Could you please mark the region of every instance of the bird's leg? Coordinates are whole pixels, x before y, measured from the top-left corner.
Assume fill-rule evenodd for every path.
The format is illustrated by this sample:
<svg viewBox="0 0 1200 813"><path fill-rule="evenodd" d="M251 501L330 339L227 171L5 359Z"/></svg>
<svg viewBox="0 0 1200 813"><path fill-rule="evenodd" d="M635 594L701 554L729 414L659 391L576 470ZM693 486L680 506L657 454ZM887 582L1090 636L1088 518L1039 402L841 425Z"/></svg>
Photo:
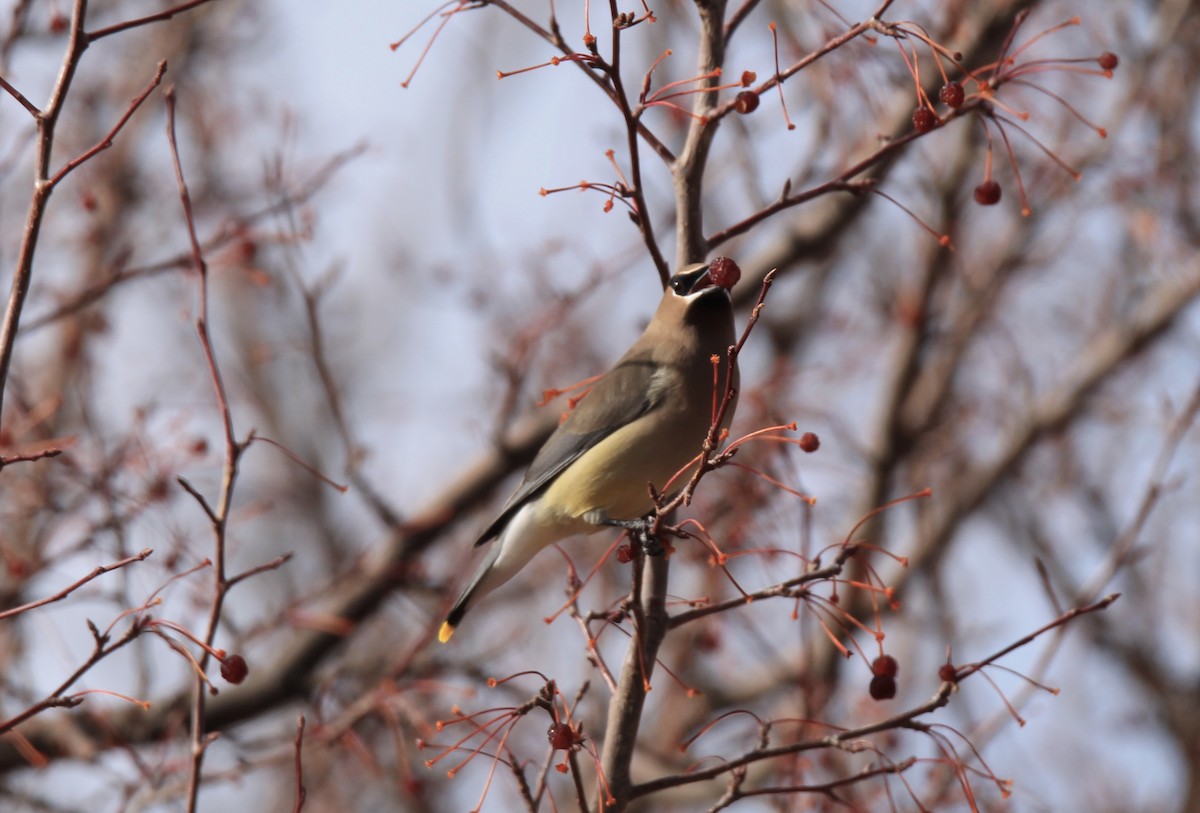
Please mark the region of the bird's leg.
<svg viewBox="0 0 1200 813"><path fill-rule="evenodd" d="M647 516L632 520L623 520L606 518L601 520L601 524L625 529L631 537L639 543L646 556L659 556L664 553L664 549L657 536L652 533L656 515L651 514Z"/></svg>

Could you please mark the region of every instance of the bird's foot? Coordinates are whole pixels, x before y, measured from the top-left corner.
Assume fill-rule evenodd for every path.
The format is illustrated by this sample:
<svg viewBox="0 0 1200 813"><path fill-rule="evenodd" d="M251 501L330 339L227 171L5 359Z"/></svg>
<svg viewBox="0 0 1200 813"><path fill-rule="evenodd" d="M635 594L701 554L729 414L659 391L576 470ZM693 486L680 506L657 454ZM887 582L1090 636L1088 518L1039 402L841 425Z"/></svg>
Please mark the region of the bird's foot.
<svg viewBox="0 0 1200 813"><path fill-rule="evenodd" d="M652 533L655 520L654 515L632 520L603 519L601 524L625 529L631 538L637 541L641 547L644 554L648 556L661 556L664 552L664 547L656 535Z"/></svg>

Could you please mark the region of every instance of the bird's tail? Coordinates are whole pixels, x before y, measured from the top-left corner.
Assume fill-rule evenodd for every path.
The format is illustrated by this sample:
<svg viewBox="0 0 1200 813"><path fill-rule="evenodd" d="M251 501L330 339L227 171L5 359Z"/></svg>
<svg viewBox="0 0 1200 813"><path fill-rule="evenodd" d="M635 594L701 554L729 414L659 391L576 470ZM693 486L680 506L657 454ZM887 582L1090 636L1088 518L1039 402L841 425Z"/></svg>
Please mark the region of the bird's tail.
<svg viewBox="0 0 1200 813"><path fill-rule="evenodd" d="M535 504L527 503L508 521L498 538L492 541L491 546L467 587L462 592L447 615L438 632L438 640L444 643L450 639L465 613L478 600L505 583L527 564L539 551L575 532L591 532L597 528L585 524L581 527L561 524L555 520L544 520L539 514Z"/></svg>
<svg viewBox="0 0 1200 813"><path fill-rule="evenodd" d="M498 543L493 543L493 548L479 568L470 583L462 592L446 616L438 632L438 640L442 643L449 641L466 612L471 601L479 586L490 572L498 551Z"/></svg>
<svg viewBox="0 0 1200 813"><path fill-rule="evenodd" d="M438 639L440 643L445 643L450 640L456 628L465 614L470 597L475 585L473 583L458 599L447 615L438 632Z"/></svg>

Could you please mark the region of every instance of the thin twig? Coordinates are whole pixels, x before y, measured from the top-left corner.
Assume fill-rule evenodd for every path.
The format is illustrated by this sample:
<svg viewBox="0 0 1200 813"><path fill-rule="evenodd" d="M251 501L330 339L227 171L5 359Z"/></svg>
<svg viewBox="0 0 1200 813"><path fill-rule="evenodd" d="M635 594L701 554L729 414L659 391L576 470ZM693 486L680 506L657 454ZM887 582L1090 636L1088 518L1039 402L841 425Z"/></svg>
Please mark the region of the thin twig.
<svg viewBox="0 0 1200 813"><path fill-rule="evenodd" d="M960 668L955 675L955 681L944 681L931 699L920 705L882 720L822 737L766 748L757 748L738 757L731 758L715 766L672 775L635 785L630 790L629 799L642 797L671 788L707 781L755 762L821 749L840 746L845 743L885 731L908 727L910 723L946 705L962 680L1016 649L1026 645L1041 635L1087 614L1104 610L1117 599L1118 595L1112 595L1091 605L1070 610L1034 632L992 654L980 661Z"/></svg>
<svg viewBox="0 0 1200 813"><path fill-rule="evenodd" d="M100 153L112 147L116 136L154 90L160 85L167 68L167 60L161 60L157 66L155 74L143 90L131 102L117 122L105 136L93 146L66 163L48 180L51 186L56 185L72 171Z"/></svg>
<svg viewBox="0 0 1200 813"><path fill-rule="evenodd" d="M136 639L145 628L137 623L131 624L122 637L114 642L110 643L107 635L102 635L89 623L94 639L94 648L90 657L67 678L41 700L31 705L15 716L0 722L0 734L7 732L46 709L58 707L73 707L82 702L82 697L64 697L64 693L94 666L106 657Z"/></svg>
<svg viewBox="0 0 1200 813"><path fill-rule="evenodd" d="M294 744L295 803L293 809L293 813L301 813L307 796L307 791L303 781L302 755L303 741L306 723L305 715L299 714L297 721L297 729Z"/></svg>
<svg viewBox="0 0 1200 813"><path fill-rule="evenodd" d="M230 586L226 573L226 530L240 458L247 445L235 439L231 410L208 327L208 268L198 236L191 199L180 159L175 129L176 96L173 85L165 91L167 114L167 136L199 286L199 315L196 321L196 327L221 419L225 440L223 474L217 506L212 510L204 500L200 501L211 521L214 541L213 568L213 590L203 647L198 662L199 675L194 685L191 713L191 765L188 784L188 813L194 813L197 806L203 760L209 739L203 730L207 695L204 674L220 621L223 604Z"/></svg>
<svg viewBox="0 0 1200 813"><path fill-rule="evenodd" d="M0 620L21 614L30 610L62 600L81 587L102 575L124 567L135 562L143 561L153 553L153 549L145 548L137 554L125 558L114 563L97 567L87 575L52 595L23 605L0 612Z"/></svg>
<svg viewBox="0 0 1200 813"><path fill-rule="evenodd" d="M54 145L57 122L80 60L88 44L83 29L87 8L87 0L74 0L68 44L50 100L42 112L36 116L37 136L32 197L27 212L22 240L18 254L3 322L0 326L0 422L3 416L4 392L10 369L20 319L32 279L33 262L48 200L55 187L49 181L49 167Z"/></svg>
<svg viewBox="0 0 1200 813"><path fill-rule="evenodd" d="M102 28L87 34L88 42L93 42L111 35L157 22L166 21L177 15L215 0L187 0L189 1L166 10Z"/></svg>

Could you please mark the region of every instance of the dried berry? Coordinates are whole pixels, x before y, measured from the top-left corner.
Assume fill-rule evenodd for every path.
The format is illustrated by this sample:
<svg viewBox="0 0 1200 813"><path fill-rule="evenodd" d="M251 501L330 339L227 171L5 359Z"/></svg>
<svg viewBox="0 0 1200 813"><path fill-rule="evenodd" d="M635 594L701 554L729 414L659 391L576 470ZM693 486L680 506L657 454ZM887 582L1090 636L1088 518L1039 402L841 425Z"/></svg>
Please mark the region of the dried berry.
<svg viewBox="0 0 1200 813"><path fill-rule="evenodd" d="M814 432L805 432L799 440L799 445L802 450L807 453L812 453L818 450L820 445L819 437Z"/></svg>
<svg viewBox="0 0 1200 813"><path fill-rule="evenodd" d="M912 118L913 128L920 133L925 133L930 131L938 125L938 119L935 113L929 107L921 106L914 111Z"/></svg>
<svg viewBox="0 0 1200 813"><path fill-rule="evenodd" d="M957 672L956 668L950 663L948 662L939 667L938 674L939 679L945 682L951 683L956 682Z"/></svg>
<svg viewBox="0 0 1200 813"><path fill-rule="evenodd" d="M1000 201L1001 197L1001 187L995 180L987 180L976 187L974 191L974 199L980 205L988 206L994 205Z"/></svg>
<svg viewBox="0 0 1200 813"><path fill-rule="evenodd" d="M1103 52L1098 59L1099 66L1104 70L1109 71L1113 70L1119 65L1119 59L1117 55L1111 52Z"/></svg>
<svg viewBox="0 0 1200 813"><path fill-rule="evenodd" d="M228 682L234 684L239 684L243 682L248 674L248 666L244 658L238 654L234 654L226 656L221 664L220 671L223 678Z"/></svg>
<svg viewBox="0 0 1200 813"><path fill-rule="evenodd" d="M576 743L576 738L575 733L569 724L564 722L559 721L552 724L547 731L548 740L553 749L558 750L570 750Z"/></svg>
<svg viewBox="0 0 1200 813"><path fill-rule="evenodd" d="M734 102L734 109L740 114L748 114L756 110L759 105L759 99L758 95L751 91L741 91L736 96Z"/></svg>
<svg viewBox="0 0 1200 813"><path fill-rule="evenodd" d="M949 82L940 89L939 94L940 100L949 107L956 109L962 106L965 100L965 92L962 85L957 82Z"/></svg>
<svg viewBox="0 0 1200 813"><path fill-rule="evenodd" d="M894 678L880 675L876 675L871 681L869 691L872 698L878 701L886 700L894 698L896 693L896 682Z"/></svg>
<svg viewBox="0 0 1200 813"><path fill-rule="evenodd" d="M621 544L616 551L616 559L622 564L627 564L632 561L633 555L632 546L629 544Z"/></svg>
<svg viewBox="0 0 1200 813"><path fill-rule="evenodd" d="M878 657L872 662L872 671L874 675L895 678L898 673L898 663L894 657L885 654Z"/></svg>
<svg viewBox="0 0 1200 813"><path fill-rule="evenodd" d="M709 275L713 285L727 289L732 289L740 279L741 272L736 262L727 257L716 257L709 265Z"/></svg>

